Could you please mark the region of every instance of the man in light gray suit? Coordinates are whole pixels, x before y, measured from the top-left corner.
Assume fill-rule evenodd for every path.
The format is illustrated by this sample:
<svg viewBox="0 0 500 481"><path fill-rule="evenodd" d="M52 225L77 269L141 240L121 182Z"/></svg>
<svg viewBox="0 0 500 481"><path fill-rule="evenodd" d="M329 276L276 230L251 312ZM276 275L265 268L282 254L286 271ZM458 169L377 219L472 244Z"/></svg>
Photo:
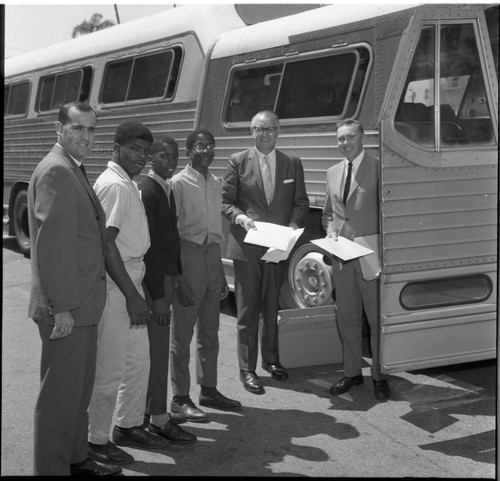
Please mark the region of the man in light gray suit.
<svg viewBox="0 0 500 481"><path fill-rule="evenodd" d="M339 235L351 240L357 237L379 234L379 162L365 152L363 147L364 129L360 122L353 120L344 120L337 125L337 138L339 151L345 156L345 160L331 167L327 172L327 193L323 213L322 222L327 235L336 239ZM336 296L338 325L343 347L343 365L344 377L330 388L330 393L336 395L347 392L353 387L363 383L363 377L361 373L362 357L362 330L364 309L370 330L370 342L372 354L372 364L371 371L375 398L383 401L390 397L390 389L385 377L380 371L379 344L380 329L379 320L379 278L368 281L363 278L359 259L343 262L334 258L332 268Z"/></svg>
<svg viewBox="0 0 500 481"><path fill-rule="evenodd" d="M279 306L279 293L286 271L286 262L268 263L260 260L267 248L243 242L247 231L254 227L254 221L268 222L297 229L302 226L309 207L309 203L305 188L302 164L298 157L289 156L275 148L280 129L278 117L273 111L261 111L252 118L251 131L256 147L232 155L222 184L223 211L230 224L228 243L228 257L233 258L238 325L238 347L240 378L246 391L263 395L264 389L255 371L258 353L259 315L262 314L263 325L261 336L262 367L276 380L286 380L288 376L286 369L280 364L279 355L277 318Z"/></svg>
<svg viewBox="0 0 500 481"><path fill-rule="evenodd" d="M34 455L34 475L113 475L122 471L116 466L103 466L89 459L87 439L88 421L87 411L93 387L96 367L97 326L104 308L106 295L105 258L105 215L98 199L86 178L82 162L90 154L95 134L96 114L86 103L74 102L61 107L56 127L58 142L35 169L28 190L28 209L31 250L32 279L29 315L37 324L42 342L41 367L40 372L41 384L35 412Z"/></svg>

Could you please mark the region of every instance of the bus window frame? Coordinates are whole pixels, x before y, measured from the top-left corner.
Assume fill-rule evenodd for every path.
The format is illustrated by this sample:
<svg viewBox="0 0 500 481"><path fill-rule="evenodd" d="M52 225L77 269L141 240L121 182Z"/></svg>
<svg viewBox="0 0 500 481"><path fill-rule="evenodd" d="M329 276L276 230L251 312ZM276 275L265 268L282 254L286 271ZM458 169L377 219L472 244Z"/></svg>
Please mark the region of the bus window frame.
<svg viewBox="0 0 500 481"><path fill-rule="evenodd" d="M384 99L384 103L393 104L385 110L386 117L380 120L380 124L386 123L390 125L390 131L384 134L388 146L400 155L418 165L428 167L459 167L490 164L497 164L497 158L492 153L498 149L498 120L495 114L496 103L493 94L494 85L491 84L490 67L487 62L487 56L491 54L490 50L485 51L484 36L487 32L483 32L479 27L479 20L471 10L471 17L458 19L454 17L432 20L425 18L421 12L414 16L408 27L401 53L403 57L395 62L396 73L393 69L390 82L399 82L399 87L387 90L392 92L389 98ZM441 25L450 25L465 24L471 24L474 31L486 94L490 111L495 143L489 145L465 144L445 146L438 142L432 147L417 143L402 134L396 129L395 122L396 115L404 90L408 87L406 82L414 57L413 48L417 45L422 31L425 27L432 26L440 33ZM434 68L434 87L435 105L441 100L439 91L440 83L435 81L440 70ZM440 131L436 128L441 117L436 117L434 121L435 136L439 141ZM439 49L440 42L436 42L436 48ZM404 83L398 80L405 78ZM412 49L412 55L407 54Z"/></svg>
<svg viewBox="0 0 500 481"><path fill-rule="evenodd" d="M399 304L404 311L411 312L415 312L426 311L434 309L443 309L472 304L479 304L487 301L491 296L493 292L493 283L489 276L483 273L478 274L468 274L457 276L442 277L433 279L427 279L412 281L405 284L401 289L399 295ZM438 285L440 282L467 281L475 278L478 278L486 281L488 288L487 294L479 299L470 298L465 300L458 300L447 302L431 304L427 305L423 304L412 308L403 301L405 290L414 286L425 285Z"/></svg>
<svg viewBox="0 0 500 481"><path fill-rule="evenodd" d="M182 43L175 44L161 47L146 51L131 52L126 55L121 55L112 56L106 59L102 71L102 76L97 101L100 109L104 110L118 107L142 105L163 102L168 103L173 102L176 96L185 56L185 50ZM104 103L102 100L106 77L108 71L109 65L115 62L132 59L131 73L129 75L126 93L128 95L131 83L135 60L139 58L143 58L163 53L166 52L171 52L172 58L166 79L164 92L162 96L150 97L140 99L126 100ZM173 90L171 97L166 97L168 92L176 57L176 48L180 53L180 59L176 84Z"/></svg>
<svg viewBox="0 0 500 481"><path fill-rule="evenodd" d="M26 118L29 113L31 99L32 89L32 80L27 78L26 79L18 80L12 83L4 82L4 88L9 86L9 95L7 103L7 108L9 103L11 92L12 87L20 84L27 83L28 85L28 92L27 97L26 108L25 112L18 114L11 114L4 112L4 118L9 119Z"/></svg>
<svg viewBox="0 0 500 481"><path fill-rule="evenodd" d="M292 57L284 55L250 62L242 61L232 65L227 76L227 80L224 92L224 99L220 113L220 121L226 130L234 130L249 127L251 120L234 122L226 121L230 101L232 100L231 94L234 77L238 71L264 67L282 64L279 84L276 92L275 107L282 86L283 76L286 70L286 65L312 59L331 57L353 53L356 59L352 72L341 115L333 116L297 117L280 119L280 126L293 126L300 123L310 125L328 122L334 123L343 119L348 110L354 84L361 60L360 48L366 49L369 55L369 59L355 111L351 117L355 118L361 110L374 62L374 49L368 42L357 42L352 44L331 47L313 51L304 52Z"/></svg>
<svg viewBox="0 0 500 481"><path fill-rule="evenodd" d="M49 77L54 76L54 87L52 94L51 103L52 103L58 76L71 74L80 70L81 74L79 89L80 91L85 77L84 69L90 68L90 79L88 91L88 97L86 101L90 102L93 84L95 76L95 65L88 63L82 65L66 67L67 68L52 71L40 76L38 79L34 110L37 116L44 116L52 114L59 111L60 105L51 109L44 110L40 110L39 106L41 98L42 83ZM73 99L76 101L79 99Z"/></svg>

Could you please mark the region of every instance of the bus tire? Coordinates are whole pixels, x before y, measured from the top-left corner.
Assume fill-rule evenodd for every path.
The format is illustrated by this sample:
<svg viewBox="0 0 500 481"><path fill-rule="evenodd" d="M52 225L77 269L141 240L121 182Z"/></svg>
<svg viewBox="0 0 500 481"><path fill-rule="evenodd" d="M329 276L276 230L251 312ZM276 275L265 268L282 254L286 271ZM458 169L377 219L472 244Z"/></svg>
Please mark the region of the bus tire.
<svg viewBox="0 0 500 481"><path fill-rule="evenodd" d="M13 213L13 232L20 252L26 256L29 255L30 249L30 242L28 218L28 202L27 191L23 189L17 193L14 204Z"/></svg>
<svg viewBox="0 0 500 481"><path fill-rule="evenodd" d="M280 308L283 310L289 309L317 307L331 305L335 303L333 279L332 277L331 260L329 254L314 244L308 243L298 248L294 253L289 262L288 267L288 274L280 293Z"/></svg>

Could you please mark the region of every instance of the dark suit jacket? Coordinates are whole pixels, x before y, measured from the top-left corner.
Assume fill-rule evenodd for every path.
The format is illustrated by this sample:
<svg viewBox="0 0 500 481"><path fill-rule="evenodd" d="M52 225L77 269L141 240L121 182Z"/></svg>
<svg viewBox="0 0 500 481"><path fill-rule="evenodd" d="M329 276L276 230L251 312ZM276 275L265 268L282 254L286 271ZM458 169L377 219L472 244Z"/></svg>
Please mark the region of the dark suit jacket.
<svg viewBox="0 0 500 481"><path fill-rule="evenodd" d="M276 170L274 196L270 205L267 204L256 149L252 148L235 154L230 157L228 168L222 182L222 197L224 214L230 222L228 242L228 258L243 260L254 259L257 255L259 259L267 249L262 247L244 243L246 232L244 228L234 223L237 214L244 214L256 221L268 222L287 226L292 223L302 226L309 207L309 201L305 190L303 167L298 157L289 156L276 149Z"/></svg>
<svg viewBox="0 0 500 481"><path fill-rule="evenodd" d="M334 229L340 235L349 239L360 236L366 236L379 233L379 199L380 195L379 186L379 162L365 152L363 159L352 181L350 193L345 206L342 201L343 189L343 175L345 164L341 162L329 168L327 172L327 193L323 212L322 223L327 233Z"/></svg>
<svg viewBox="0 0 500 481"><path fill-rule="evenodd" d="M104 308L106 295L105 258L104 260L105 214L98 199L82 172L60 145L56 144L51 151L35 168L28 190L28 212L31 246L31 257L32 279L29 309L29 316L36 321L44 321L54 325L53 314L70 311L74 319L76 327L97 324L101 317Z"/></svg>
<svg viewBox="0 0 500 481"><path fill-rule="evenodd" d="M175 275L182 272L180 261L180 243L177 225L176 207L173 192L170 193L170 206L164 188L155 180L148 176L141 182L140 187L148 221L151 244L144 258L146 269L144 281L152 299L156 300L165 296L164 283L165 275Z"/></svg>

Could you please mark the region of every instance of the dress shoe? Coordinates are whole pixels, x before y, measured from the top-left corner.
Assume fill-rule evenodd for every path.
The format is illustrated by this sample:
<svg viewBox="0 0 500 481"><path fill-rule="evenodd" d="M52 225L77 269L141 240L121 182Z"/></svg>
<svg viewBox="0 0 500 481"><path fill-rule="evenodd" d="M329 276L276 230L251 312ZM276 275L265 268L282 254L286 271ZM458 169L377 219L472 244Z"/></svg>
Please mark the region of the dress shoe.
<svg viewBox="0 0 500 481"><path fill-rule="evenodd" d="M271 374L271 377L277 380L283 381L288 379L288 374L286 370L279 362L275 362L275 363L264 364L263 363L262 368Z"/></svg>
<svg viewBox="0 0 500 481"><path fill-rule="evenodd" d="M195 405L190 398L185 399L179 398L174 398L171 403L171 415L174 421L208 422L208 418L207 414L195 406Z"/></svg>
<svg viewBox="0 0 500 481"><path fill-rule="evenodd" d="M137 426L129 429L123 429L117 426L114 426L112 434L112 440L115 444L125 446L142 448L143 449L161 449L167 447L169 443L165 438L150 433L141 427Z"/></svg>
<svg viewBox="0 0 500 481"><path fill-rule="evenodd" d="M240 371L240 380L242 381L244 389L252 393L257 394L264 394L265 392L260 380L255 372L245 371Z"/></svg>
<svg viewBox="0 0 500 481"><path fill-rule="evenodd" d="M391 394L390 388L387 381L386 380L376 381L378 380L373 380L374 390L374 395L377 400L384 401L390 398Z"/></svg>
<svg viewBox="0 0 500 481"><path fill-rule="evenodd" d="M177 444L188 444L196 442L197 438L194 434L188 432L179 427L172 419L169 419L163 426L159 427L149 422L148 429L150 433L162 436L166 438L171 442Z"/></svg>
<svg viewBox="0 0 500 481"><path fill-rule="evenodd" d="M348 392L353 386L359 385L363 383L363 376L361 375L351 377L344 377L336 384L331 386L329 392L334 395L339 395Z"/></svg>
<svg viewBox="0 0 500 481"><path fill-rule="evenodd" d="M88 451L88 455L91 460L106 464L125 465L134 461L135 458L109 441L105 444L98 444L88 443L89 448Z"/></svg>
<svg viewBox="0 0 500 481"><path fill-rule="evenodd" d="M72 464L70 466L70 472L71 476L100 476L98 475L106 476L117 475L122 473L122 469L118 466L114 465L101 465L90 459L88 457L86 460L80 463Z"/></svg>
<svg viewBox="0 0 500 481"><path fill-rule="evenodd" d="M204 406L222 410L227 411L237 410L241 409L241 402L227 398L214 388L213 392L201 392L199 400L199 404Z"/></svg>

